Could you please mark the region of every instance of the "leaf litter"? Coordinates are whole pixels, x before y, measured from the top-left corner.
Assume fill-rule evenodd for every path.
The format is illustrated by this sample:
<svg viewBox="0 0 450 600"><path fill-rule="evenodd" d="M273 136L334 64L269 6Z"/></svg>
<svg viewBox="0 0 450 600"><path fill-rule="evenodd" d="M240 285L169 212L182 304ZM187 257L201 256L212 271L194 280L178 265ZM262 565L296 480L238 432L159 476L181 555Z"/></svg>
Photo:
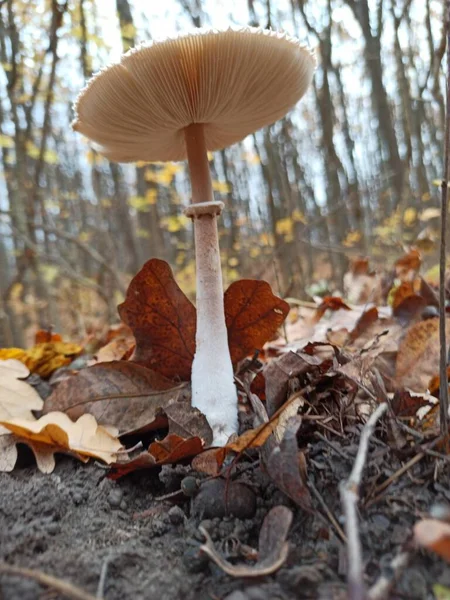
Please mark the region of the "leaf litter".
<svg viewBox="0 0 450 600"><path fill-rule="evenodd" d="M434 490L415 486L414 481L430 481L430 468L448 469L444 446L440 444L436 405L438 366L436 358L437 321L429 307L435 307L436 292L420 278L420 257L413 251L393 266L398 280L387 295L369 306L368 285L377 282L365 263L352 269L346 281L368 278L349 302L337 296L318 300L316 309L301 310L285 327L288 343L275 335L288 312L286 303L273 295L267 283L249 281L235 282L224 295L231 352L237 369L241 428L239 437L231 440L224 448L207 448L211 438L207 423L190 408L189 375L195 344L195 309L177 286L166 263L151 260L133 281L120 313L133 332L114 345L114 336L97 350L95 366L82 368L59 383L44 406L45 417L30 419L30 411L41 411L42 403L23 408L26 424L3 421L12 433L0 436L0 465L11 471L17 458L16 437L18 433L41 458L47 473L54 468L54 448L74 454L89 445L63 427L64 418L97 420L95 427L116 425L122 435L136 435L144 442L150 436L146 451L123 452L124 438L102 457L111 463L110 477L128 481L127 474L149 468L162 476L169 464L197 476L201 490L208 478L222 475L225 482L222 505L226 507L227 489L234 478L255 485L266 508L281 525L284 517L273 507L277 492L293 507L302 523L300 541L305 540L304 560L312 550L316 568L322 569L317 547L325 547L336 557L336 539L343 539L338 520L342 508L336 491L350 472L363 426L379 402L389 401L389 414L379 422L373 433L364 477L368 479L359 499L362 522L369 533L363 540L364 550L375 562L413 536L414 514L426 515L435 495L445 498L445 488L434 482ZM281 569L280 585L304 567L286 566L285 543L288 527L272 537L278 554L268 557L261 542L256 565L233 565L237 557L256 558L243 532L228 541L245 552L219 552L206 527L206 553L231 577L248 577ZM389 511L391 506L403 507L399 524L394 521ZM382 541L385 526L377 525L379 520L389 523L392 536ZM423 544L441 555L441 541ZM311 584L315 595L326 583L319 579ZM55 423L48 421L53 410L61 411ZM270 538L272 526L260 530ZM44 338L38 343L62 343ZM7 376L26 384L22 377ZM120 360L102 362L102 357ZM39 443L46 449L39 455ZM45 465L45 451L51 461ZM262 514L253 523L262 523Z"/></svg>

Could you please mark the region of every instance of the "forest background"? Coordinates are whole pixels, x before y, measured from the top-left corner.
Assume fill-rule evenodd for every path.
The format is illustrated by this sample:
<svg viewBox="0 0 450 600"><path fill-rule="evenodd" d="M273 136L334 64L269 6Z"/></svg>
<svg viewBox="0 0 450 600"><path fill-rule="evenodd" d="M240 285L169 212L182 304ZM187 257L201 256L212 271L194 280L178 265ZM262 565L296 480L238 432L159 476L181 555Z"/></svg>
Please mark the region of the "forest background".
<svg viewBox="0 0 450 600"><path fill-rule="evenodd" d="M314 47L319 64L312 87L300 104L284 119L228 149L210 156L215 194L225 205L220 231L225 285L241 277L265 278L279 295L306 299L320 291L340 289L351 258L370 255L373 268L384 268L412 244L420 249L429 268L437 263L440 186L443 171L444 95L441 61L446 46L442 2L433 0L166 0L0 0L0 346L28 346L36 329L52 327L72 339L83 339L118 319L116 310L131 278L148 258L157 257L169 261L184 292L194 298L195 282L193 231L182 211L190 199L186 163L117 165L99 156L84 138L72 131L73 102L88 78L138 42L167 37L196 27L261 26L289 32Z"/></svg>

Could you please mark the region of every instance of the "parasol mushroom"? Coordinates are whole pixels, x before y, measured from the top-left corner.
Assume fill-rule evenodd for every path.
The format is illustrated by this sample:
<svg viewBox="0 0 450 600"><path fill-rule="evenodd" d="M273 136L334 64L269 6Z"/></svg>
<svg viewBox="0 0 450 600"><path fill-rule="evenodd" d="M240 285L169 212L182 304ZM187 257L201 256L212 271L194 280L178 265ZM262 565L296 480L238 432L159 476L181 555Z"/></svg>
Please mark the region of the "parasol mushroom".
<svg viewBox="0 0 450 600"><path fill-rule="evenodd" d="M141 46L126 53L119 64L110 66L92 78L76 101L73 128L94 141L97 150L110 160L119 162L188 160L192 192L192 203L185 212L194 222L197 283L197 316L196 351L192 368L192 404L204 413L213 429L215 445L222 445L237 429L237 393L234 383L225 322L217 221L224 205L214 200L207 153L232 145L257 130L283 117L304 94L312 78L315 62L310 52L295 39L283 34L260 29L247 28L222 32L197 30L189 35Z"/></svg>

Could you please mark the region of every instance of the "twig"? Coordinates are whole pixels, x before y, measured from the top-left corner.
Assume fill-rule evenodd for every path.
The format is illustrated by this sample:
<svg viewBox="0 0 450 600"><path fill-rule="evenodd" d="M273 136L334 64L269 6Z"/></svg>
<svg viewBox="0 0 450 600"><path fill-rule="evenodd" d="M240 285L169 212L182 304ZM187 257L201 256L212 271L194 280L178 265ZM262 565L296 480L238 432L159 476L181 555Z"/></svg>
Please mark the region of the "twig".
<svg viewBox="0 0 450 600"><path fill-rule="evenodd" d="M445 310L446 292L445 280L446 270L446 240L448 209L448 186L450 151L450 35L450 0L447 0L445 8L445 29L447 41L447 76L446 87L447 91L446 108L445 142L444 157L444 175L441 186L441 230L439 267L440 271L439 306L439 328L440 350L440 424L441 434L448 441L448 410L449 406L448 389L447 362L446 325L446 314Z"/></svg>
<svg viewBox="0 0 450 600"><path fill-rule="evenodd" d="M439 437L429 444L427 448L421 448L421 451L412 458L376 488L373 493L377 495L371 498L365 505L366 508L377 502L381 497L383 491L412 467L426 456L430 450L443 440L443 438Z"/></svg>
<svg viewBox="0 0 450 600"><path fill-rule="evenodd" d="M97 600L101 600L104 598L104 594L106 581L109 565L111 561L112 557L108 555L103 562L101 569L99 581L97 588L96 596Z"/></svg>
<svg viewBox="0 0 450 600"><path fill-rule="evenodd" d="M344 544L348 543L344 532L336 519L331 511L328 507L326 503L314 484L310 480L307 485L312 491L322 508L326 514L330 522L334 527L339 536ZM318 516L322 516L319 512Z"/></svg>
<svg viewBox="0 0 450 600"><path fill-rule="evenodd" d="M15 566L0 562L0 574L20 576L32 579L44 586L52 588L65 596L74 600L99 600L98 598L80 589L65 581L39 571Z"/></svg>
<svg viewBox="0 0 450 600"><path fill-rule="evenodd" d="M365 586L363 580L363 574L362 551L358 525L357 504L359 497L359 487L361 483L362 475L367 458L370 438L378 421L388 408L388 403L382 403L372 414L362 430L357 455L349 479L341 483L340 488L341 500L345 517L345 529L348 542L347 546L348 560L348 594L349 600L365 600L366 596Z"/></svg>
<svg viewBox="0 0 450 600"><path fill-rule="evenodd" d="M369 600L384 600L389 597L389 593L393 588L396 582L403 571L408 565L411 557L410 553L405 551L401 551L393 558L389 566L390 567L387 573L381 574L368 593Z"/></svg>

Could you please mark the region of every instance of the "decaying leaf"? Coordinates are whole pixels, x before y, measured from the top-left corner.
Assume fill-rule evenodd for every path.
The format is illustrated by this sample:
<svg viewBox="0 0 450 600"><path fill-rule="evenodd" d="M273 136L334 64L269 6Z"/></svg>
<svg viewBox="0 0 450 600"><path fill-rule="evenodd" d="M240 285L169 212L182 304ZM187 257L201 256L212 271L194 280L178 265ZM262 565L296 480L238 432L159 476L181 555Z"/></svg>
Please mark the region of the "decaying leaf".
<svg viewBox="0 0 450 600"><path fill-rule="evenodd" d="M43 402L33 387L21 380L29 376L29 369L22 362L12 359L0 360L0 420L8 420L14 418L34 419L31 410L42 410ZM5 430L0 426L0 433Z"/></svg>
<svg viewBox="0 0 450 600"><path fill-rule="evenodd" d="M408 330L399 347L396 362L396 384L400 387L405 387L416 392L425 392L431 378L439 372L439 355L440 351L439 338L439 320L435 318L418 322L412 325ZM447 336L450 335L450 319L446 319L446 326Z"/></svg>
<svg viewBox="0 0 450 600"><path fill-rule="evenodd" d="M334 296L325 296L320 305L317 307L315 315L315 322L319 321L325 313L329 310L334 312L341 310L346 310L350 311L351 309L340 297Z"/></svg>
<svg viewBox="0 0 450 600"><path fill-rule="evenodd" d="M425 406L432 406L437 402L437 398L424 393L418 394L403 389L395 392L394 396L391 402L391 406L394 413L397 417L414 417L419 409Z"/></svg>
<svg viewBox="0 0 450 600"><path fill-rule="evenodd" d="M167 425L167 419L162 415L158 415L158 410L187 397L186 383L177 385L159 374L131 361L113 361L99 364L82 370L77 374L61 382L49 398L45 401L44 412L63 411L74 420L86 412L94 415L99 423L117 426L121 435L138 431L154 429Z"/></svg>
<svg viewBox="0 0 450 600"><path fill-rule="evenodd" d="M38 469L43 473L48 474L52 473L56 465L55 456L60 450L54 447L28 439L21 438L9 432L4 435L0 435L0 472L9 472L13 470L16 464L18 456L17 444L24 444L30 448L35 458ZM69 454L74 457L83 462L88 462L89 458L74 452L63 452Z"/></svg>
<svg viewBox="0 0 450 600"><path fill-rule="evenodd" d="M450 524L436 519L423 519L414 525L414 538L417 544L430 550L438 554L448 562L450 562Z"/></svg>
<svg viewBox="0 0 450 600"><path fill-rule="evenodd" d="M83 456L97 458L107 463L111 463L117 459L117 454L123 447L117 437L117 431L112 428L106 428L98 425L93 415L83 415L74 423L66 414L59 412L52 412L36 420L31 420L16 418L0 421L2 425L26 443L26 440L43 444L53 448L53 452L71 451Z"/></svg>
<svg viewBox="0 0 450 600"><path fill-rule="evenodd" d="M301 424L302 420L300 416L292 416L285 425L285 431L283 439L279 445L268 443L261 449L261 457L268 474L278 487L297 504L307 511L311 511L311 499L309 491L302 479L301 475L299 458L301 461L297 440L297 432Z"/></svg>
<svg viewBox="0 0 450 600"><path fill-rule="evenodd" d="M174 279L172 271L166 262L158 259L150 259L142 268L130 283L125 301L118 308L121 319L131 328L136 339L136 348L132 359L169 378L186 381L190 380L192 363L195 350L196 309L181 290Z"/></svg>
<svg viewBox="0 0 450 600"><path fill-rule="evenodd" d="M199 528L207 542L200 547L201 551L208 555L224 572L233 577L262 577L276 572L284 563L288 555L289 545L286 540L292 521L293 516L291 510L284 506L274 506L266 516L262 525L259 538L258 560L253 566L247 565L235 565L227 561L216 549L213 542L208 533L203 527Z"/></svg>
<svg viewBox="0 0 450 600"><path fill-rule="evenodd" d="M395 263L395 269L397 277L403 281L414 278L416 274L419 270L421 265L422 260L420 252L417 249L413 248L405 255L399 259Z"/></svg>
<svg viewBox="0 0 450 600"><path fill-rule="evenodd" d="M228 331L228 340L232 362L236 363L263 347L265 343L273 337L284 321L290 309L289 304L274 294L268 282L255 280L240 280L231 284L224 294L224 305L226 324Z"/></svg>
<svg viewBox="0 0 450 600"><path fill-rule="evenodd" d="M49 376L58 368L68 365L77 356L82 352L82 347L76 344L61 342L63 341L52 341L37 344L26 351L18 348L8 348L0 349L0 360L4 360L10 358L14 358L24 363L32 373L35 373L44 378Z"/></svg>
<svg viewBox="0 0 450 600"><path fill-rule="evenodd" d="M280 406L286 401L288 393L289 383L291 379L301 377L320 365L324 361L319 357L310 355L300 351L296 353L290 352L268 363L264 368L266 405L267 411L269 416L273 415Z"/></svg>
<svg viewBox="0 0 450 600"><path fill-rule="evenodd" d="M170 434L161 441L156 441L151 444L146 452L141 453L133 459L118 461L111 465L111 470L107 477L114 479L118 479L129 473L137 470L154 468L166 464L175 464L181 462L188 461L201 452L204 447L203 441L198 437L184 439L174 434Z"/></svg>

